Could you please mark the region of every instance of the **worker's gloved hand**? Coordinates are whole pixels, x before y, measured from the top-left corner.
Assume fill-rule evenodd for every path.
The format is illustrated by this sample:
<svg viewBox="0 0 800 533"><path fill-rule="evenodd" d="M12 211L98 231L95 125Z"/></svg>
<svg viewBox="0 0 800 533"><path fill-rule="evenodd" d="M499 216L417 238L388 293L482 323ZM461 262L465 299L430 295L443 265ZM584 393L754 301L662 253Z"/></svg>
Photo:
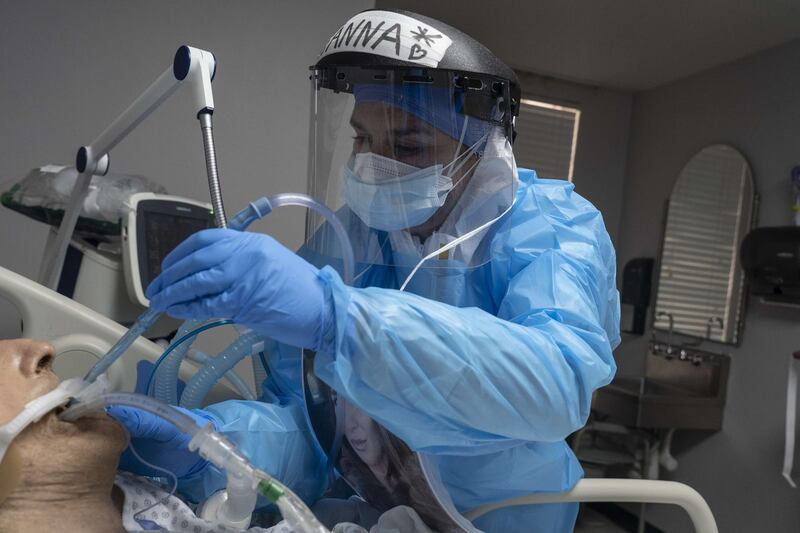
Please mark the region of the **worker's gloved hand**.
<svg viewBox="0 0 800 533"><path fill-rule="evenodd" d="M189 450L188 445L191 438L163 419L146 411L130 407L112 406L107 409L108 413L128 430L133 448L147 462L171 472L179 478L183 478L196 474L205 468L208 463L198 454ZM128 447L121 456L119 468L136 474L154 477L164 477L165 473L146 466L134 456ZM209 415L204 416L198 412L176 407L176 408L194 419L202 427L215 420Z"/></svg>
<svg viewBox="0 0 800 533"><path fill-rule="evenodd" d="M172 251L164 260L161 273L151 284L146 291L151 307L177 318L194 319L227 318L251 328L258 333L289 345L318 350L325 322L324 285L318 274L319 270L267 235L226 229L207 229L192 235Z"/></svg>

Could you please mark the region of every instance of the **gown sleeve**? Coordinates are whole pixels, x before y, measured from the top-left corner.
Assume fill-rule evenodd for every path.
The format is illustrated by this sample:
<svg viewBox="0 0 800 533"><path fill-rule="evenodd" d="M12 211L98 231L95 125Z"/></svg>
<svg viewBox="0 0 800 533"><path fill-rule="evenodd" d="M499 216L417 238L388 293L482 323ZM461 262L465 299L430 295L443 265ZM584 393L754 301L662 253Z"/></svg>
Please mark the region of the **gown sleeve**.
<svg viewBox="0 0 800 533"><path fill-rule="evenodd" d="M497 236L510 251L494 254L499 258L492 268L492 293L497 295L496 315L476 307L458 307L391 289L347 287L329 266L321 271L327 285L326 300L335 318L328 322L314 368L319 377L419 452L468 455L503 449L527 441L559 441L583 425L588 415L593 391L609 382L616 369L611 349L618 343L619 304L615 281L615 255L598 210L572 191L572 185L551 185L537 179L518 206L507 226Z"/></svg>

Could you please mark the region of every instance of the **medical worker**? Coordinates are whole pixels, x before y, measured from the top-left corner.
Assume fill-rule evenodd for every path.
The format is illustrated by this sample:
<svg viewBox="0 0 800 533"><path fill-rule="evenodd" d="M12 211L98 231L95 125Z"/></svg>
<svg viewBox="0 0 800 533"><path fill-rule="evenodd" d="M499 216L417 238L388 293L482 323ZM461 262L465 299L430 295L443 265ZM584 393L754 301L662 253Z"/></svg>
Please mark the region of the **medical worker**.
<svg viewBox="0 0 800 533"><path fill-rule="evenodd" d="M615 281L615 255L600 213L565 181L541 179L531 170L517 169L512 150L521 91L516 74L481 44L445 23L403 11L369 10L353 17L326 42L311 72L310 194L335 210L353 242L357 268L352 287L342 281L340 244L324 220L308 215L306 243L297 255L267 235L223 229L204 230L187 239L164 260L162 272L146 292L153 308L179 318L229 318L274 341L261 402L227 401L193 413L200 423L210 420L261 468L280 478L310 503L319 498L327 485L325 458L315 446L304 412L300 349L315 352L313 367L318 378L437 466L443 484L459 511L536 492L558 492L570 489L582 475L582 468L563 439L586 423L593 391L611 381L615 368L612 350L618 342L619 305ZM117 409L113 413L129 428L139 453L177 473L184 492L199 500L225 485L225 475L187 450L187 439L161 420L133 410ZM504 508L477 519L474 526L486 531L571 532L577 513L577 503ZM126 458L122 466L147 474L146 468Z"/></svg>

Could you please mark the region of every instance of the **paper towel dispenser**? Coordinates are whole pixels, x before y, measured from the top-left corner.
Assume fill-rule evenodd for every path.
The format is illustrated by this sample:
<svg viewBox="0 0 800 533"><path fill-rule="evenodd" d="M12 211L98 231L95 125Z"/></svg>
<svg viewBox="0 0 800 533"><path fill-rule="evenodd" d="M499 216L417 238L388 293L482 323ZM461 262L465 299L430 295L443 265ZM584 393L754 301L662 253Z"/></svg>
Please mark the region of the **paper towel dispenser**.
<svg viewBox="0 0 800 533"><path fill-rule="evenodd" d="M800 305L800 227L788 226L784 227L768 227L755 229L746 236L742 243L740 254L740 258L752 291L756 295L769 302Z"/></svg>

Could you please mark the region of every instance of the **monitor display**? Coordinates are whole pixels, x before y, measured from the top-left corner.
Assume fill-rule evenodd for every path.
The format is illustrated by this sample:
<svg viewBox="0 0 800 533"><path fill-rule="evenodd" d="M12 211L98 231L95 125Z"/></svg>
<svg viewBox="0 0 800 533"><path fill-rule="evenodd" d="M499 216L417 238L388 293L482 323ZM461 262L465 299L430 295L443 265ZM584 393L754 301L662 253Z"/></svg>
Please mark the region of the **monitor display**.
<svg viewBox="0 0 800 533"><path fill-rule="evenodd" d="M213 227L213 216L208 210L189 204L184 204L172 201L144 201L139 204L137 211L137 248L139 259L140 280L143 290L160 274L162 261L171 251L192 234L203 229Z"/></svg>

